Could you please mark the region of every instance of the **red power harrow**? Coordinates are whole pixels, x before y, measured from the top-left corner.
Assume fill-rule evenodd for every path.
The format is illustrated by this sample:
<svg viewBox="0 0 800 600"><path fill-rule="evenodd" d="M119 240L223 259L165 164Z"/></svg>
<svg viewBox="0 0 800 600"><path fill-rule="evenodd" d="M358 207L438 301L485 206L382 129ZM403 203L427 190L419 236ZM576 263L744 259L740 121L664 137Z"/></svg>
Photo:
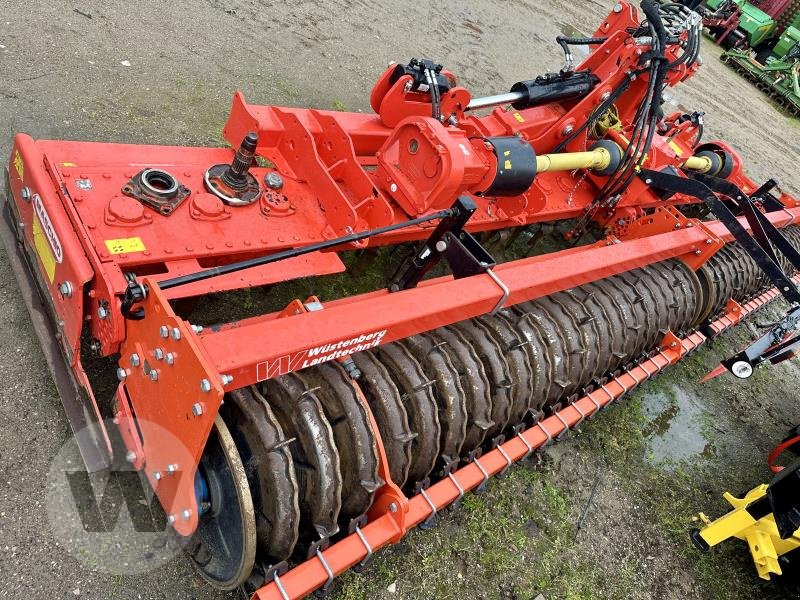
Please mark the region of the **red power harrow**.
<svg viewBox="0 0 800 600"><path fill-rule="evenodd" d="M790 275L800 264L797 202L771 181L759 186L743 174L739 154L722 142L701 143L703 113L662 115L662 92L697 72L700 22L688 9L644 0L642 13L620 1L592 38L558 38L567 58L562 70L515 84L507 94L475 99L441 66L426 59L389 67L370 94L374 115L250 105L237 93L223 133L236 150L34 140L18 134L10 161L2 234L88 469L98 471L113 464L109 433L121 439L125 459L146 474L175 532L204 577L220 589L244 586L258 599L300 597L322 587L416 525L430 526L438 511L621 396L780 293L796 304L800 296ZM384 287L349 297L296 299L276 312L205 326L190 322L186 299L343 272L353 254L379 255L398 264ZM793 354L793 313L762 341L725 366L739 376ZM81 361L90 353L119 356L118 385L110 415L98 405ZM570 225L561 250L530 257L532 244L558 220ZM487 246L517 249L514 259L498 263ZM591 54L576 68L570 48L587 45ZM306 279L318 295L325 296L325 281ZM116 431L107 433L102 418L112 416Z"/></svg>

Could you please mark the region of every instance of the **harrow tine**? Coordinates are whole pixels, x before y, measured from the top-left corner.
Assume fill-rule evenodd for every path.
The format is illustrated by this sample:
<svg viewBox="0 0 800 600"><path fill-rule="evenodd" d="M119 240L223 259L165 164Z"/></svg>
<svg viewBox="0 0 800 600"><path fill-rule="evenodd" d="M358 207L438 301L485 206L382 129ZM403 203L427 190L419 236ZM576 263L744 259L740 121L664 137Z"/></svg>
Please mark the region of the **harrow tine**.
<svg viewBox="0 0 800 600"><path fill-rule="evenodd" d="M436 517L437 511L436 505L432 502L425 489L420 489L419 493L420 493L427 503L431 509L431 513L419 526L420 529L425 530L431 529L435 524Z"/></svg>
<svg viewBox="0 0 800 600"><path fill-rule="evenodd" d="M459 505L465 493L464 489L458 481L454 474L452 472L447 475L456 488L458 492L458 496L456 498L452 503L454 507Z"/></svg>

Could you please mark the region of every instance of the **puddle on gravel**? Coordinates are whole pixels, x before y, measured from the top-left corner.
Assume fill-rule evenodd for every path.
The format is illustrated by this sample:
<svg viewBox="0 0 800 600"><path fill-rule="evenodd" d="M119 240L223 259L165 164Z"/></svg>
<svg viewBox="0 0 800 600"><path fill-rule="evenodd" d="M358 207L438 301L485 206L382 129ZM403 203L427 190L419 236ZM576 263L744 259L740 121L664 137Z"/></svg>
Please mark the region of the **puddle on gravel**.
<svg viewBox="0 0 800 600"><path fill-rule="evenodd" d="M681 462L695 460L699 458L711 458L715 452L714 444L707 439L704 426L704 411L695 396L673 385L667 391L648 394L643 399L644 414L648 421L643 432L649 446L648 460L653 464L671 471Z"/></svg>

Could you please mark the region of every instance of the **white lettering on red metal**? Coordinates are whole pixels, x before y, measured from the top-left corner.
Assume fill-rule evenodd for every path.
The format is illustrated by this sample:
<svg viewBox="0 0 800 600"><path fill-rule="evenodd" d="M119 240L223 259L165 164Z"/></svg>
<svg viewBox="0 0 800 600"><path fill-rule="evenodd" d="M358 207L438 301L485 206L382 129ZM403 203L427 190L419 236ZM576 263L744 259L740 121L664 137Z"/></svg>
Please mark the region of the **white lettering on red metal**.
<svg viewBox="0 0 800 600"><path fill-rule="evenodd" d="M256 381L262 381L283 375L290 372L320 364L379 346L388 330L382 330L375 332L360 335L356 337L314 347L291 355L286 355L256 364Z"/></svg>
<svg viewBox="0 0 800 600"><path fill-rule="evenodd" d="M63 251L61 243L51 221L49 216L39 195L35 194L33 197L33 204L36 215L38 218L44 233L52 250L57 263L63 263Z"/></svg>

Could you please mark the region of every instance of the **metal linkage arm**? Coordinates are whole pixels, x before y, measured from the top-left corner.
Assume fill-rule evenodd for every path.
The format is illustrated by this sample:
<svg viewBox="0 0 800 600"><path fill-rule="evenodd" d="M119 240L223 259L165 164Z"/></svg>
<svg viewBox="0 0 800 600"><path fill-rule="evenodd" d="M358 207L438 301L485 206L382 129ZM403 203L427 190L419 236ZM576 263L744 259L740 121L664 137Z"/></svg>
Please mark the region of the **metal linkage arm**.
<svg viewBox="0 0 800 600"><path fill-rule="evenodd" d="M725 180L698 174L688 178L665 172L642 170L641 176L650 185L665 191L687 195L702 200L728 229L789 302L800 305L800 292L795 284L783 271L771 246L770 241L800 270L800 255L773 225L766 216L754 207L749 197L736 186ZM749 233L725 203L714 192L716 191L730 197L737 202L742 209L754 233Z"/></svg>
<svg viewBox="0 0 800 600"><path fill-rule="evenodd" d="M800 338L793 334L800 322L800 290L780 266L773 246L788 258L794 267L800 271L800 255L763 212L757 209L750 197L734 184L726 180L701 174L694 174L691 179L667 173L652 171L643 171L642 176L648 184L667 191L686 194L702 200L716 215L775 285L781 293L794 307L766 333L740 353L722 362L723 366L737 377L745 379L751 376L758 365L768 362L775 364L794 357L800 350ZM725 195L736 203L750 226L752 234L745 229L731 209L716 194Z"/></svg>
<svg viewBox="0 0 800 600"><path fill-rule="evenodd" d="M451 209L451 215L442 219L425 244L401 266L391 283L388 291L395 292L416 287L425 275L444 257L448 262L456 279L484 273L494 267L496 262L471 234L463 229L467 222L478 208L467 195L458 198Z"/></svg>

